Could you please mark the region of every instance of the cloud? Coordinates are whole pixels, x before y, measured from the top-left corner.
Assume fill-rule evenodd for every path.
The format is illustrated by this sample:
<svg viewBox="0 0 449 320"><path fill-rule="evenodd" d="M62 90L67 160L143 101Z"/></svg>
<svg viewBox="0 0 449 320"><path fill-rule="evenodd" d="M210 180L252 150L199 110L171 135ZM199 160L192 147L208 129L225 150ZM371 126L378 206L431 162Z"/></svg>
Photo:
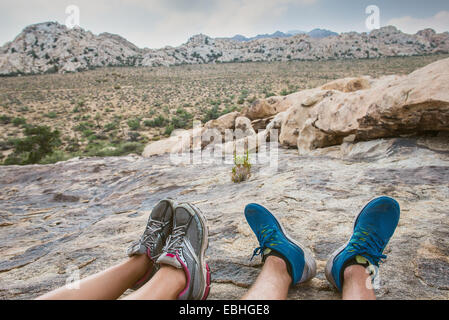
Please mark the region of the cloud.
<svg viewBox="0 0 449 320"><path fill-rule="evenodd" d="M425 18L414 18L410 16L406 16L397 18L390 19L386 25L394 25L399 29L404 32L413 34L420 30L427 28L431 28L438 32L442 32L449 31L449 11L441 11L431 17Z"/></svg>
<svg viewBox="0 0 449 320"><path fill-rule="evenodd" d="M181 0L167 1L145 0L127 0L128 3L149 11L159 16L154 22L152 30L150 47L156 47L163 44L178 45L184 42L191 36L198 33L204 33L212 37L231 36L238 33L248 35L266 32L274 32L273 27L292 6L307 6L315 3L319 0L229 0L225 1L219 0L195 0L187 1Z"/></svg>
<svg viewBox="0 0 449 320"><path fill-rule="evenodd" d="M250 36L255 34L275 31L276 26L282 21L289 10L313 5L321 0L163 0L32 0L0 1L0 38L5 41L10 40L22 29L29 24L51 20L64 23L66 18L65 7L70 4L79 5L81 27L97 33L106 31L119 34L141 47L145 46L156 48L166 45L178 45L184 42L193 34L204 33L212 37L225 36L231 36L238 33Z"/></svg>

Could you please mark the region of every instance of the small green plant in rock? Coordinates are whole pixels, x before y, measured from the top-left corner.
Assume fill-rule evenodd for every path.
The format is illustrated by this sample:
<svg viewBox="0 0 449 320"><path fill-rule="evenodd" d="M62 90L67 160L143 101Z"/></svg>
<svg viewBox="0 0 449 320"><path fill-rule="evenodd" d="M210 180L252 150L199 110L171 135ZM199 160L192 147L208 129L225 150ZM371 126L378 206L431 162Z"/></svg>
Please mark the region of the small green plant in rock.
<svg viewBox="0 0 449 320"><path fill-rule="evenodd" d="M234 162L235 166L232 169L231 179L234 183L238 183L249 179L251 175L251 165L249 161L249 151L247 150L246 156L237 156L235 152L234 155Z"/></svg>

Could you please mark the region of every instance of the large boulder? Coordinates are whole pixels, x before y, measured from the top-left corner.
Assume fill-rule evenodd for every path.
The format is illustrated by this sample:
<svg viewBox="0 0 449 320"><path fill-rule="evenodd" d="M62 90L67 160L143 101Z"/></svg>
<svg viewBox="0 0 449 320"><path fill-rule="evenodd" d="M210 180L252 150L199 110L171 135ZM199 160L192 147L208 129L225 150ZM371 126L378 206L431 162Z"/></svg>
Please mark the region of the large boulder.
<svg viewBox="0 0 449 320"><path fill-rule="evenodd" d="M172 137L149 143L145 148L142 154L143 157L149 157L157 155L161 155L167 153L176 153L183 152L190 149L191 145L191 139L193 134L193 130L179 130L170 136Z"/></svg>
<svg viewBox="0 0 449 320"><path fill-rule="evenodd" d="M243 137L251 135L255 135L256 133L252 126L251 122L252 121L245 117L237 117L235 121L235 129L236 133L234 134L238 134L237 133Z"/></svg>
<svg viewBox="0 0 449 320"><path fill-rule="evenodd" d="M329 83L326 84L321 87L322 90L335 90L343 92L353 92L355 91L368 89L371 87L370 82L370 77L359 77L357 78L350 78L338 79Z"/></svg>
<svg viewBox="0 0 449 320"><path fill-rule="evenodd" d="M259 99L253 102L251 106L243 111L242 110L242 115L252 120L261 119L273 116L280 112L287 110L289 108L289 104L285 102L285 97L279 97L272 97L265 99Z"/></svg>
<svg viewBox="0 0 449 320"><path fill-rule="evenodd" d="M235 121L238 116L239 116L239 112L235 111L221 116L217 119L208 121L204 126L206 129L210 129L214 128L219 130L223 135L225 131L227 129L234 129Z"/></svg>
<svg viewBox="0 0 449 320"><path fill-rule="evenodd" d="M251 124L253 128L256 132L266 129L267 125L272 121L275 116L270 116L270 117L251 121Z"/></svg>
<svg viewBox="0 0 449 320"><path fill-rule="evenodd" d="M287 101L294 99L283 120L280 138L281 144L291 147L295 146L303 153L315 148L341 144L344 138L349 135L354 135L355 141L367 140L428 131L449 131L449 64L449 59L444 59L431 64L406 76L388 76L372 81L370 88L349 92L337 90L321 90L324 88L308 90L287 97ZM303 106L305 92L310 95L320 96L321 100L316 102L311 106Z"/></svg>

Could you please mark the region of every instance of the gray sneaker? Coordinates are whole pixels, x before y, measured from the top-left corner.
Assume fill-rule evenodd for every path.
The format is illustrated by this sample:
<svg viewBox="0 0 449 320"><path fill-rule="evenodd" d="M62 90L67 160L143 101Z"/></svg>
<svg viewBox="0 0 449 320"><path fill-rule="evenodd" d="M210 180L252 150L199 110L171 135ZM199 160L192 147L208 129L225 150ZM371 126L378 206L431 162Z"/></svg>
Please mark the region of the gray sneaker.
<svg viewBox="0 0 449 320"><path fill-rule="evenodd" d="M128 257L129 256L141 255L146 254L153 262L152 268L150 268L143 278L138 281L131 289L136 290L146 283L154 274L158 268L156 263L154 263L158 258L162 252L162 249L168 236L172 230L172 226L174 207L175 203L173 199L166 198L160 201L156 204L151 213L144 232L138 241L132 243L130 247L127 250Z"/></svg>
<svg viewBox="0 0 449 320"><path fill-rule="evenodd" d="M187 280L187 284L184 290L179 294L178 299L183 300L205 300L209 294L210 286L210 270L205 260L205 252L208 246L208 231L205 218L199 209L193 205L188 203L184 203L176 206L173 220L173 231L167 241L162 253L157 261L158 264L167 264L180 269L184 270Z"/></svg>

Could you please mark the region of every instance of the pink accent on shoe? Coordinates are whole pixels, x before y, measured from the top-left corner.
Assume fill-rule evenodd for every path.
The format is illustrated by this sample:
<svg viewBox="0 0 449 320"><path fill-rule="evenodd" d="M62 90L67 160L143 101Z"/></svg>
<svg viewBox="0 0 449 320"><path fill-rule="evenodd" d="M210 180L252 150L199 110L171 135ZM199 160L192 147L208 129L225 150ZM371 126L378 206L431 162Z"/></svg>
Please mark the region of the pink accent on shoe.
<svg viewBox="0 0 449 320"><path fill-rule="evenodd" d="M206 283L207 284L206 287L204 294L201 300L206 300L208 296L210 291L211 275L209 265L206 263L207 274Z"/></svg>
<svg viewBox="0 0 449 320"><path fill-rule="evenodd" d="M176 256L170 253L167 253L166 256L173 258Z"/></svg>
<svg viewBox="0 0 449 320"><path fill-rule="evenodd" d="M183 268L186 275L187 279L186 287L184 289L178 296L178 298L185 294L188 289L190 285L190 282L191 278L190 273L187 267L177 254L176 253L176 257L178 261L179 261Z"/></svg>

